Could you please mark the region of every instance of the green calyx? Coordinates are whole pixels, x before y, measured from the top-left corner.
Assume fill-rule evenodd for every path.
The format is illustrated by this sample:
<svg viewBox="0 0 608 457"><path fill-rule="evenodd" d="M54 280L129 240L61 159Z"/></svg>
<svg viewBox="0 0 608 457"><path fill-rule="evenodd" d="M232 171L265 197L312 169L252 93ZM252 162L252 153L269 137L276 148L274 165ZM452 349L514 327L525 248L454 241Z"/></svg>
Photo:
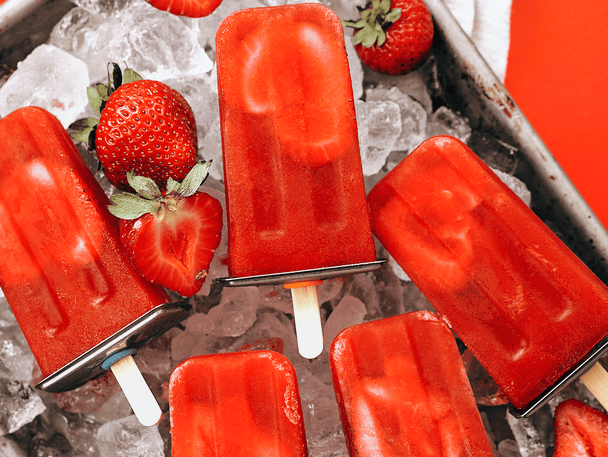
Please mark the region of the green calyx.
<svg viewBox="0 0 608 457"><path fill-rule="evenodd" d="M353 44L360 44L365 47L370 47L376 44L380 46L385 42L386 38L385 30L399 19L401 15L401 9L397 8L391 9L391 0L372 0L372 8L360 9L361 20L355 21L342 21L343 25L352 28L358 29L353 38Z"/></svg>
<svg viewBox="0 0 608 457"><path fill-rule="evenodd" d="M94 87L87 87L87 93L89 104L97 118L85 118L83 128L71 134L73 140L79 142L87 143L89 150L94 150L95 131L105 105L112 93L116 91L122 84L143 79L138 73L129 68L125 68L124 75L117 63L112 62L108 64L108 84L103 84L99 83Z"/></svg>
<svg viewBox="0 0 608 457"><path fill-rule="evenodd" d="M166 191L163 195L156 183L150 178L142 176L136 176L133 171L127 172L127 180L137 194L123 193L113 195L110 199L113 204L108 207L110 213L119 218L129 220L134 220L148 213L158 214L165 210L176 211L178 202L183 199L194 195L207 177L211 161L196 163L186 176L183 181L179 182L171 178L167 181Z"/></svg>

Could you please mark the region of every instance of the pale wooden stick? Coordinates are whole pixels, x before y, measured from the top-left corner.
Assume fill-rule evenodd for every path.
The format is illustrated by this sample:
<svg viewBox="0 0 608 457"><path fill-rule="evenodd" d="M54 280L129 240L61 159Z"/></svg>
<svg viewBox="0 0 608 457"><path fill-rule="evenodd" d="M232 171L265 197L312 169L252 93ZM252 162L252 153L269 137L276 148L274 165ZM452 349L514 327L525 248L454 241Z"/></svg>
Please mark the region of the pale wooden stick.
<svg viewBox="0 0 608 457"><path fill-rule="evenodd" d="M299 353L305 358L312 359L320 355L323 349L323 339L319 305L317 294L316 285L309 285L301 287L290 287L293 302L294 312L294 316Z"/></svg>
<svg viewBox="0 0 608 457"><path fill-rule="evenodd" d="M158 423L162 416L162 411L140 371L131 355L127 355L111 365L111 369L118 381L138 420L145 426L152 426Z"/></svg>
<svg viewBox="0 0 608 457"><path fill-rule="evenodd" d="M589 371L588 371L580 377L581 380L588 389L595 397L603 407L604 409L608 411L608 373L598 361Z"/></svg>

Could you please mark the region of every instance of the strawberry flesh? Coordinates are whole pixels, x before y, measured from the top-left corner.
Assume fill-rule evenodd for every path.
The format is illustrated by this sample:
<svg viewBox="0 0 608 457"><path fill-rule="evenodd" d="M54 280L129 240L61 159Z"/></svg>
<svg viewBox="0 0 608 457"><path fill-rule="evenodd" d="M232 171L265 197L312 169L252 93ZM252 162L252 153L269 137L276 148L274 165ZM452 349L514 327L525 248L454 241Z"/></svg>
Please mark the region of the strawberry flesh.
<svg viewBox="0 0 608 457"><path fill-rule="evenodd" d="M222 225L222 207L218 200L203 192L198 192L189 197L177 200L173 208L163 202L158 214L148 213L135 220L122 220L120 228L121 241L135 269L148 281L159 284L184 296L191 296L198 292L205 280L211 261L220 242Z"/></svg>
<svg viewBox="0 0 608 457"><path fill-rule="evenodd" d="M554 421L555 437L556 443L554 457L599 457L608 456L608 415L604 412L589 406L579 400L571 399L560 404L556 409Z"/></svg>

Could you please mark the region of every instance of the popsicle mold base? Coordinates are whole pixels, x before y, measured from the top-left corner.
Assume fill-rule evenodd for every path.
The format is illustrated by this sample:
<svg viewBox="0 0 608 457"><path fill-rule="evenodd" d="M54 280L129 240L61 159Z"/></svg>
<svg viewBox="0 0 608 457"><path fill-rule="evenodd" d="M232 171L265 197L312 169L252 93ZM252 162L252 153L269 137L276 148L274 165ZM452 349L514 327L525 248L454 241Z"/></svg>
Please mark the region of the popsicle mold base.
<svg viewBox="0 0 608 457"><path fill-rule="evenodd" d="M383 264L387 262L387 259L381 259L375 261L355 264L325 267L323 268L285 272L262 275L258 275L239 277L233 277L217 278L216 281L226 286L276 285L286 284L290 283L329 279L352 274L374 271L380 268Z"/></svg>
<svg viewBox="0 0 608 457"><path fill-rule="evenodd" d="M564 374L551 386L544 391L531 402L519 409L510 405L510 411L513 416L519 419L529 417L540 409L558 394L562 390L571 383L580 377L584 384L591 389L585 380L585 374L591 371L599 364L599 360L608 350L608 334L580 361Z"/></svg>
<svg viewBox="0 0 608 457"><path fill-rule="evenodd" d="M81 386L104 372L113 364L108 361L118 361L122 356L134 354L139 348L176 325L187 317L192 306L186 302L173 302L157 306L117 332L58 370L45 378L36 385L38 389L53 393L65 392Z"/></svg>

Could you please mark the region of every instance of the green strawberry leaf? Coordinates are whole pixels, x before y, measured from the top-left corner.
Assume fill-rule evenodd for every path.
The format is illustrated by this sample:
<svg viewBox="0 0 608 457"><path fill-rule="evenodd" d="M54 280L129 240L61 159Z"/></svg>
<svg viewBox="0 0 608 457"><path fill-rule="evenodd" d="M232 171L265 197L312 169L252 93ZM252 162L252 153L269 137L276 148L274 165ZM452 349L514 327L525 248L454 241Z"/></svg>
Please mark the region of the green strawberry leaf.
<svg viewBox="0 0 608 457"><path fill-rule="evenodd" d="M381 46L386 40L386 35L385 30L398 20L401 16L401 8L390 9L391 0L372 0L372 7L366 9L360 10L361 19L354 21L342 21L343 26L359 29L353 37L352 42L356 45L360 44L364 47Z"/></svg>
<svg viewBox="0 0 608 457"><path fill-rule="evenodd" d="M89 104L92 109L94 114L99 117L101 114L101 107L103 99L98 90L98 89L91 87L87 87L87 93Z"/></svg>
<svg viewBox="0 0 608 457"><path fill-rule="evenodd" d="M74 132L70 135L73 140L77 142L81 142L86 143L88 142L90 133L98 123L100 121L95 118L88 118L84 119L86 126L80 130ZM83 120L78 121L82 122Z"/></svg>
<svg viewBox="0 0 608 457"><path fill-rule="evenodd" d="M123 77L123 84L135 81L139 81L143 79L138 73L131 69L130 68L126 68Z"/></svg>
<svg viewBox="0 0 608 457"><path fill-rule="evenodd" d="M133 170L127 173L127 181L131 186L137 193L139 195L145 199L150 200L155 200L161 198L162 194L157 184L150 178L142 176L136 176Z"/></svg>
<svg viewBox="0 0 608 457"><path fill-rule="evenodd" d="M207 177L211 161L207 162L200 162L194 165L179 186L177 190L177 194L183 197L188 197L193 195L198 189Z"/></svg>
<svg viewBox="0 0 608 457"><path fill-rule="evenodd" d="M126 193L114 194L110 199L113 204L107 207L110 213L117 217L122 219L133 220L138 218L147 213L153 213L158 208L159 204L158 202L144 199L132 194Z"/></svg>
<svg viewBox="0 0 608 457"><path fill-rule="evenodd" d="M177 193L178 193L180 186L180 182L177 181L171 177L169 177L167 181L166 188L166 194Z"/></svg>

